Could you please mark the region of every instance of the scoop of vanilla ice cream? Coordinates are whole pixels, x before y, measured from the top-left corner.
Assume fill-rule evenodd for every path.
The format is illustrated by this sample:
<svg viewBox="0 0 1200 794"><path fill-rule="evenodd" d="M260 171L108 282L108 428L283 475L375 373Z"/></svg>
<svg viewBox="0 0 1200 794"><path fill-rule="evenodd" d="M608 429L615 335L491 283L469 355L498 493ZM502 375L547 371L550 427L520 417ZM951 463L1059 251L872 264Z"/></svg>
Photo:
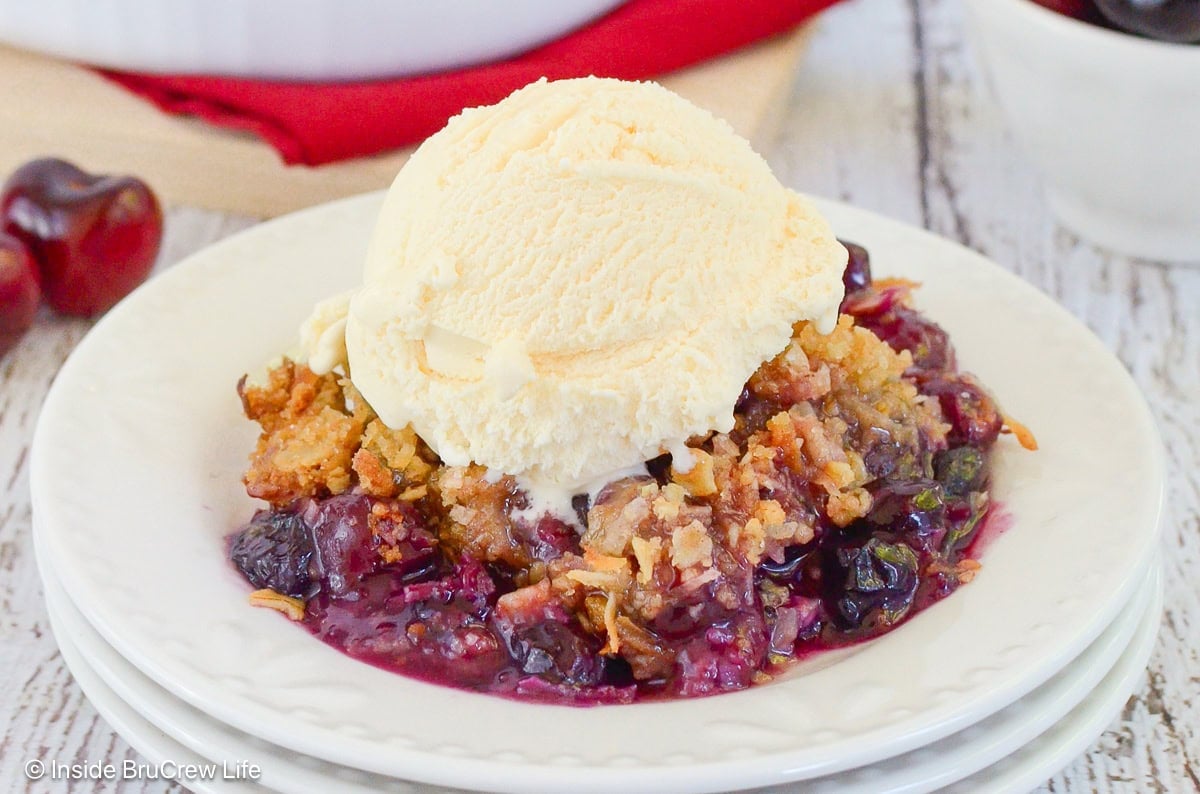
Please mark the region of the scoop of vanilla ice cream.
<svg viewBox="0 0 1200 794"><path fill-rule="evenodd" d="M328 298L318 303L300 328L300 350L312 371L323 374L346 362L345 330L349 305L353 292L346 292Z"/></svg>
<svg viewBox="0 0 1200 794"><path fill-rule="evenodd" d="M612 473L683 445L691 435L732 429L734 405L751 373L786 346L796 321L811 319L827 330L835 323L847 253L807 201L780 185L763 159L725 123L656 84L588 78L530 84L496 105L464 111L423 144L399 173L385 199L367 256L363 286L349 302L344 339L353 382L386 424L397 428L408 423L450 465L477 463L548 487L583 490ZM311 330L318 337L338 321L330 314Z"/></svg>

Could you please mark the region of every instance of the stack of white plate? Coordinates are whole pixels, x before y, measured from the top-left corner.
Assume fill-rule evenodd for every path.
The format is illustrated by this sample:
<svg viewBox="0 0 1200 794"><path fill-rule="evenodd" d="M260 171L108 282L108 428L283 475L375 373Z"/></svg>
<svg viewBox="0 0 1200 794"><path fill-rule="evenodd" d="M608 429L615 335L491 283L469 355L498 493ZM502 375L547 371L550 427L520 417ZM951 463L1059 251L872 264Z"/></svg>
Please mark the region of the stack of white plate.
<svg viewBox="0 0 1200 794"><path fill-rule="evenodd" d="M770 684L712 698L584 709L529 704L424 684L355 661L322 644L277 614L246 605L247 585L226 561L224 537L253 513L239 480L256 431L240 414L234 383L292 345L296 327L317 299L353 286L381 196L372 194L269 222L203 251L142 288L99 323L63 368L45 404L34 447L32 478L36 543L52 622L64 657L83 690L114 728L153 763L223 763L233 776L249 762L262 769L257 784L282 791L420 790L433 785L501 791L714 791L793 784L807 791L917 792L938 789L1009 792L1035 787L1083 750L1114 718L1141 677L1154 641L1163 597L1155 549L1163 476L1161 449L1149 411L1123 368L1084 327L1044 295L974 253L925 233L836 203L819 202L840 237L867 245L878 275L902 275L922 282L918 305L952 334L963 368L975 372L1038 438L1041 450L1028 453L1002 437L995 455L993 538L975 581L879 640L819 656ZM196 791L238 790L247 781L188 781Z"/></svg>

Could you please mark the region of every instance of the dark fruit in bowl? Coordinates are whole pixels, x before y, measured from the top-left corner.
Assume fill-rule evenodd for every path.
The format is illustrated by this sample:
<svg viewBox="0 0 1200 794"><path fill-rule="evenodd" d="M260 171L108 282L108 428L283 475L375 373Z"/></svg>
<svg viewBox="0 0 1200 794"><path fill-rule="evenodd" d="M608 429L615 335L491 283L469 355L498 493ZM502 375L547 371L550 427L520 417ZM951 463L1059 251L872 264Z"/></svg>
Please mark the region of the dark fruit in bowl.
<svg viewBox="0 0 1200 794"><path fill-rule="evenodd" d="M11 175L0 194L0 211L5 231L22 240L29 249L40 270L43 294L51 307L62 314L91 317L106 311L145 279L153 265L161 243L163 222L160 204L147 185L132 176L94 176L61 159L47 158L28 162Z"/></svg>
<svg viewBox="0 0 1200 794"><path fill-rule="evenodd" d="M1102 15L1111 23L1124 30L1158 40L1179 43L1200 42L1200 0L1094 0Z"/></svg>
<svg viewBox="0 0 1200 794"><path fill-rule="evenodd" d="M1088 22L1100 22L1100 17L1093 0L1033 0L1038 4L1058 13Z"/></svg>
<svg viewBox="0 0 1200 794"><path fill-rule="evenodd" d="M19 340L32 324L37 313L40 297L38 270L32 256L24 243L11 235L0 232L0 357L7 353Z"/></svg>

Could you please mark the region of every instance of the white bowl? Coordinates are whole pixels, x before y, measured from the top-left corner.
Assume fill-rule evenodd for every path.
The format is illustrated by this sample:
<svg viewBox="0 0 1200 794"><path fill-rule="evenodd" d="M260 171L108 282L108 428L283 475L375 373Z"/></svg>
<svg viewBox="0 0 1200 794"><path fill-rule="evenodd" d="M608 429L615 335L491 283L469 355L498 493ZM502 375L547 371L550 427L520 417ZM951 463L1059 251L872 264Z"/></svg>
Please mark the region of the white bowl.
<svg viewBox="0 0 1200 794"><path fill-rule="evenodd" d="M1013 134L1045 178L1050 207L1064 224L1089 240L1122 253L1148 258L1200 264L1200 72L1200 46L1158 42L1094 26L1043 8L1030 0L968 0L976 47Z"/></svg>
<svg viewBox="0 0 1200 794"><path fill-rule="evenodd" d="M554 39L620 5L621 0L159 0L0 0L0 42L105 67L151 73L212 74L283 80L350 80L405 75L450 69L507 57Z"/></svg>

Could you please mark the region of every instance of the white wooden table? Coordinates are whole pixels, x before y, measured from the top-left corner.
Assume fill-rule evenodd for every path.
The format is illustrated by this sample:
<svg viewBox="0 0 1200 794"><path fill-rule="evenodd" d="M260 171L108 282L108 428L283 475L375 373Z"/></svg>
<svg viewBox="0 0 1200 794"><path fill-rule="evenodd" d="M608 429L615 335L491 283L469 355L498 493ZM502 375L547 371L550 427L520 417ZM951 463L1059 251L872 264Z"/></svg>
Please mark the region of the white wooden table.
<svg viewBox="0 0 1200 794"><path fill-rule="evenodd" d="M826 14L791 93L776 140L766 154L785 183L807 192L838 198L932 230L981 251L1049 293L1090 326L1120 358L1146 394L1168 448L1169 476L1165 531L1166 613L1150 668L1120 717L1088 752L1045 785L1045 792L1200 792L1200 564L1200 268L1186 269L1111 255L1060 229L1049 216L1038 179L1009 138L964 38L959 0L852 0ZM31 549L27 454L39 406L56 370L90 324L46 315L0 367L0 666L7 678L0 690L0 790L19 791L27 786L22 769L27 758L119 762L137 756L97 715L66 672L49 632ZM177 207L169 212L162 268L202 246L252 224L252 220ZM165 792L179 787L161 783L85 784L78 791Z"/></svg>

